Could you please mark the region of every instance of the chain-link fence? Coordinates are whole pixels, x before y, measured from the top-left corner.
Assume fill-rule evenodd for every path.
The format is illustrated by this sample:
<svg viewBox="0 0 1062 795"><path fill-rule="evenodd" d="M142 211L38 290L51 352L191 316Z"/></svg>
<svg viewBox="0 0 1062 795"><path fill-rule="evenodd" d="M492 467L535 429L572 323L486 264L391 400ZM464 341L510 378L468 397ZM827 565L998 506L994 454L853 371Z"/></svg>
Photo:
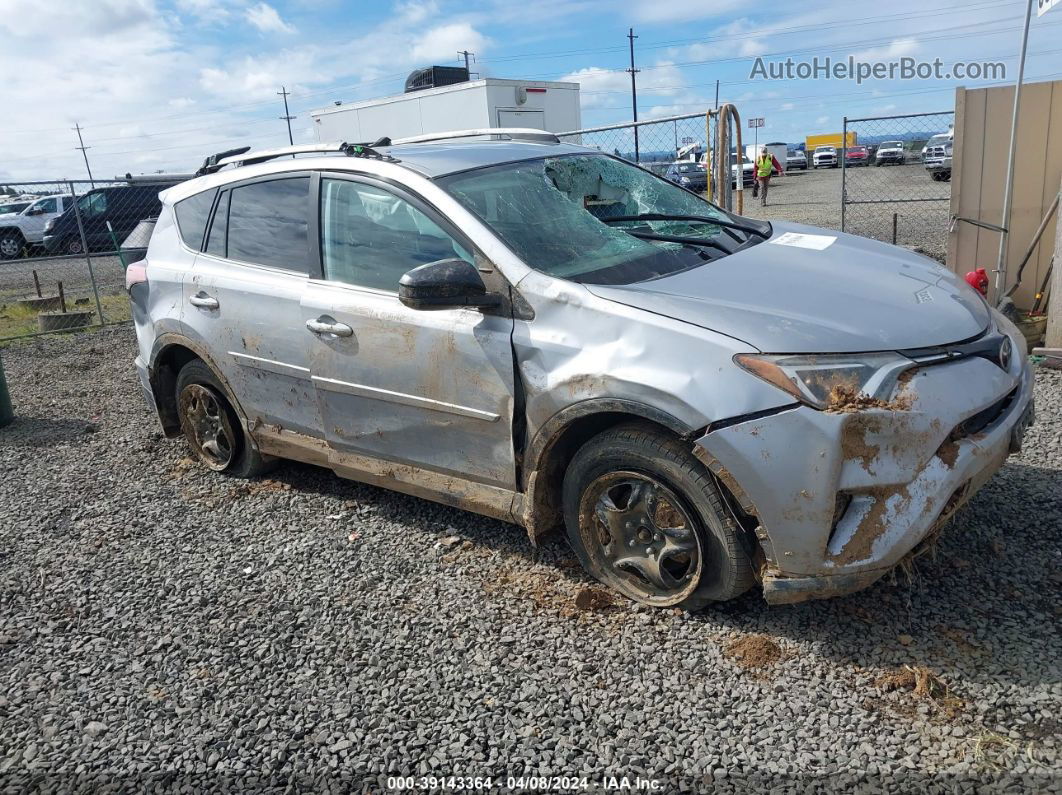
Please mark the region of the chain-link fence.
<svg viewBox="0 0 1062 795"><path fill-rule="evenodd" d="M22 182L0 184L0 340L125 321L130 318L129 303L124 291L124 266L143 256L152 223L161 209L158 193L176 180L137 177L120 180Z"/></svg>
<svg viewBox="0 0 1062 795"><path fill-rule="evenodd" d="M562 141L589 146L636 163L662 176L666 176L670 165L677 163L703 164L714 140L715 115L704 112L637 122L628 122L567 132L557 134ZM676 181L681 177L682 173L676 173Z"/></svg>
<svg viewBox="0 0 1062 795"><path fill-rule="evenodd" d="M915 248L943 262L946 254L951 195L950 182L954 112L943 112L844 120L844 141L854 138L848 149L836 152L842 168L841 223L843 231Z"/></svg>

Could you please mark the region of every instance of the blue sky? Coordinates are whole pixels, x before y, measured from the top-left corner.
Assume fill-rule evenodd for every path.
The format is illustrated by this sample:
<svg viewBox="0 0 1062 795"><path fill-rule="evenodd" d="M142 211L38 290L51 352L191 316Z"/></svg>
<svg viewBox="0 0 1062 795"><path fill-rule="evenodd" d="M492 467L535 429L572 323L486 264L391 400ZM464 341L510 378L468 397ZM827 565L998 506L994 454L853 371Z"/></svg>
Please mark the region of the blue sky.
<svg viewBox="0 0 1062 795"><path fill-rule="evenodd" d="M827 0L787 3L723 0L541 0L523 4L502 0L403 0L394 3L305 0L72 0L60 6L35 0L0 0L5 115L0 121L0 180L84 176L72 124L81 123L96 176L192 168L209 152L236 145L273 146L287 143L278 89L288 86L296 141L312 139L309 111L332 103L400 93L405 75L416 66L457 63L459 49L476 53L475 70L485 76L579 81L582 86L582 116L585 127L630 119L627 29L635 28L641 117L694 112L713 105L717 79L722 100L736 102L743 115L767 119L759 140L802 140L806 134L839 130L841 118L951 109L955 84L971 86L999 81L881 80L862 84L837 80L764 82L749 79L754 58L807 60L814 56L879 60L909 56L924 60L1005 62L1013 79L1024 4L1022 0L856 3ZM1062 78L1062 9L1033 20L1028 79Z"/></svg>

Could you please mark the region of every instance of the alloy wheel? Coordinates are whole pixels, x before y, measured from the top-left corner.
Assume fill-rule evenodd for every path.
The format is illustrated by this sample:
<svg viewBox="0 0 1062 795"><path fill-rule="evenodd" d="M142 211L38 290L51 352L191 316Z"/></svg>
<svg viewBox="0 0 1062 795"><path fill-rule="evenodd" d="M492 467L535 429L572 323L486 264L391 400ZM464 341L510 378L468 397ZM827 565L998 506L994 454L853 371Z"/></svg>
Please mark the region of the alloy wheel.
<svg viewBox="0 0 1062 795"><path fill-rule="evenodd" d="M12 236L0 238L0 256L8 259L17 257L21 250L21 245L18 239Z"/></svg>
<svg viewBox="0 0 1062 795"><path fill-rule="evenodd" d="M188 384L179 395L179 412L181 425L197 457L210 468L216 471L224 470L233 460L236 450L236 437L226 409L220 397L209 387L199 384Z"/></svg>
<svg viewBox="0 0 1062 795"><path fill-rule="evenodd" d="M617 471L598 477L584 490L580 503L580 530L586 550L611 585L632 598L659 606L678 604L697 587L702 564L701 544L691 516L675 493L659 481L643 472Z"/></svg>

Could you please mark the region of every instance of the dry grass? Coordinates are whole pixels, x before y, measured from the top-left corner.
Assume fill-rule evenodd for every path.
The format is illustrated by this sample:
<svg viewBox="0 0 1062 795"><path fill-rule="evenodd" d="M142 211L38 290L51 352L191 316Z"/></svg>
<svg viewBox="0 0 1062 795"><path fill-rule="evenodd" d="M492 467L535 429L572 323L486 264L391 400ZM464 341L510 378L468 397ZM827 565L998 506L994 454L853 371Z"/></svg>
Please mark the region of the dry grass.
<svg viewBox="0 0 1062 795"><path fill-rule="evenodd" d="M886 692L899 691L910 693L916 700L928 703L933 711L950 719L956 716L962 709L963 703L940 678L923 665L914 666L906 665L880 675L875 682L876 687Z"/></svg>
<svg viewBox="0 0 1062 795"><path fill-rule="evenodd" d="M1017 760L1023 756L1033 765L1041 764L1036 755L1036 745L1033 741L1019 742L994 732L988 731L970 739L968 748L964 750L964 756L969 756L975 764L993 771L1001 771L1011 768Z"/></svg>

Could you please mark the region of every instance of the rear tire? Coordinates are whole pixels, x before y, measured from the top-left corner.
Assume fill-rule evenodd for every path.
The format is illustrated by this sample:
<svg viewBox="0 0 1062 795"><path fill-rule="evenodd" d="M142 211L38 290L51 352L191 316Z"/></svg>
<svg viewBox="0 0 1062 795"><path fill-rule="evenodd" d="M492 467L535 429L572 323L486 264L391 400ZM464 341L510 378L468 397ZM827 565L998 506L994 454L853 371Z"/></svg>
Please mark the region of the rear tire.
<svg viewBox="0 0 1062 795"><path fill-rule="evenodd" d="M84 253L84 247L79 237L70 237L62 244L62 252L69 255L78 255Z"/></svg>
<svg viewBox="0 0 1062 795"><path fill-rule="evenodd" d="M633 600L652 606L697 610L712 602L733 599L748 590L756 581L741 529L730 516L711 475L682 442L655 429L629 423L604 432L587 442L576 454L565 473L563 488L563 512L569 540L587 573Z"/></svg>
<svg viewBox="0 0 1062 795"><path fill-rule="evenodd" d="M205 363L197 359L187 363L179 372L176 387L177 408L181 428L194 456L210 469L236 478L251 478L267 472L275 466L277 460L262 455L253 445L230 402L219 380Z"/></svg>

